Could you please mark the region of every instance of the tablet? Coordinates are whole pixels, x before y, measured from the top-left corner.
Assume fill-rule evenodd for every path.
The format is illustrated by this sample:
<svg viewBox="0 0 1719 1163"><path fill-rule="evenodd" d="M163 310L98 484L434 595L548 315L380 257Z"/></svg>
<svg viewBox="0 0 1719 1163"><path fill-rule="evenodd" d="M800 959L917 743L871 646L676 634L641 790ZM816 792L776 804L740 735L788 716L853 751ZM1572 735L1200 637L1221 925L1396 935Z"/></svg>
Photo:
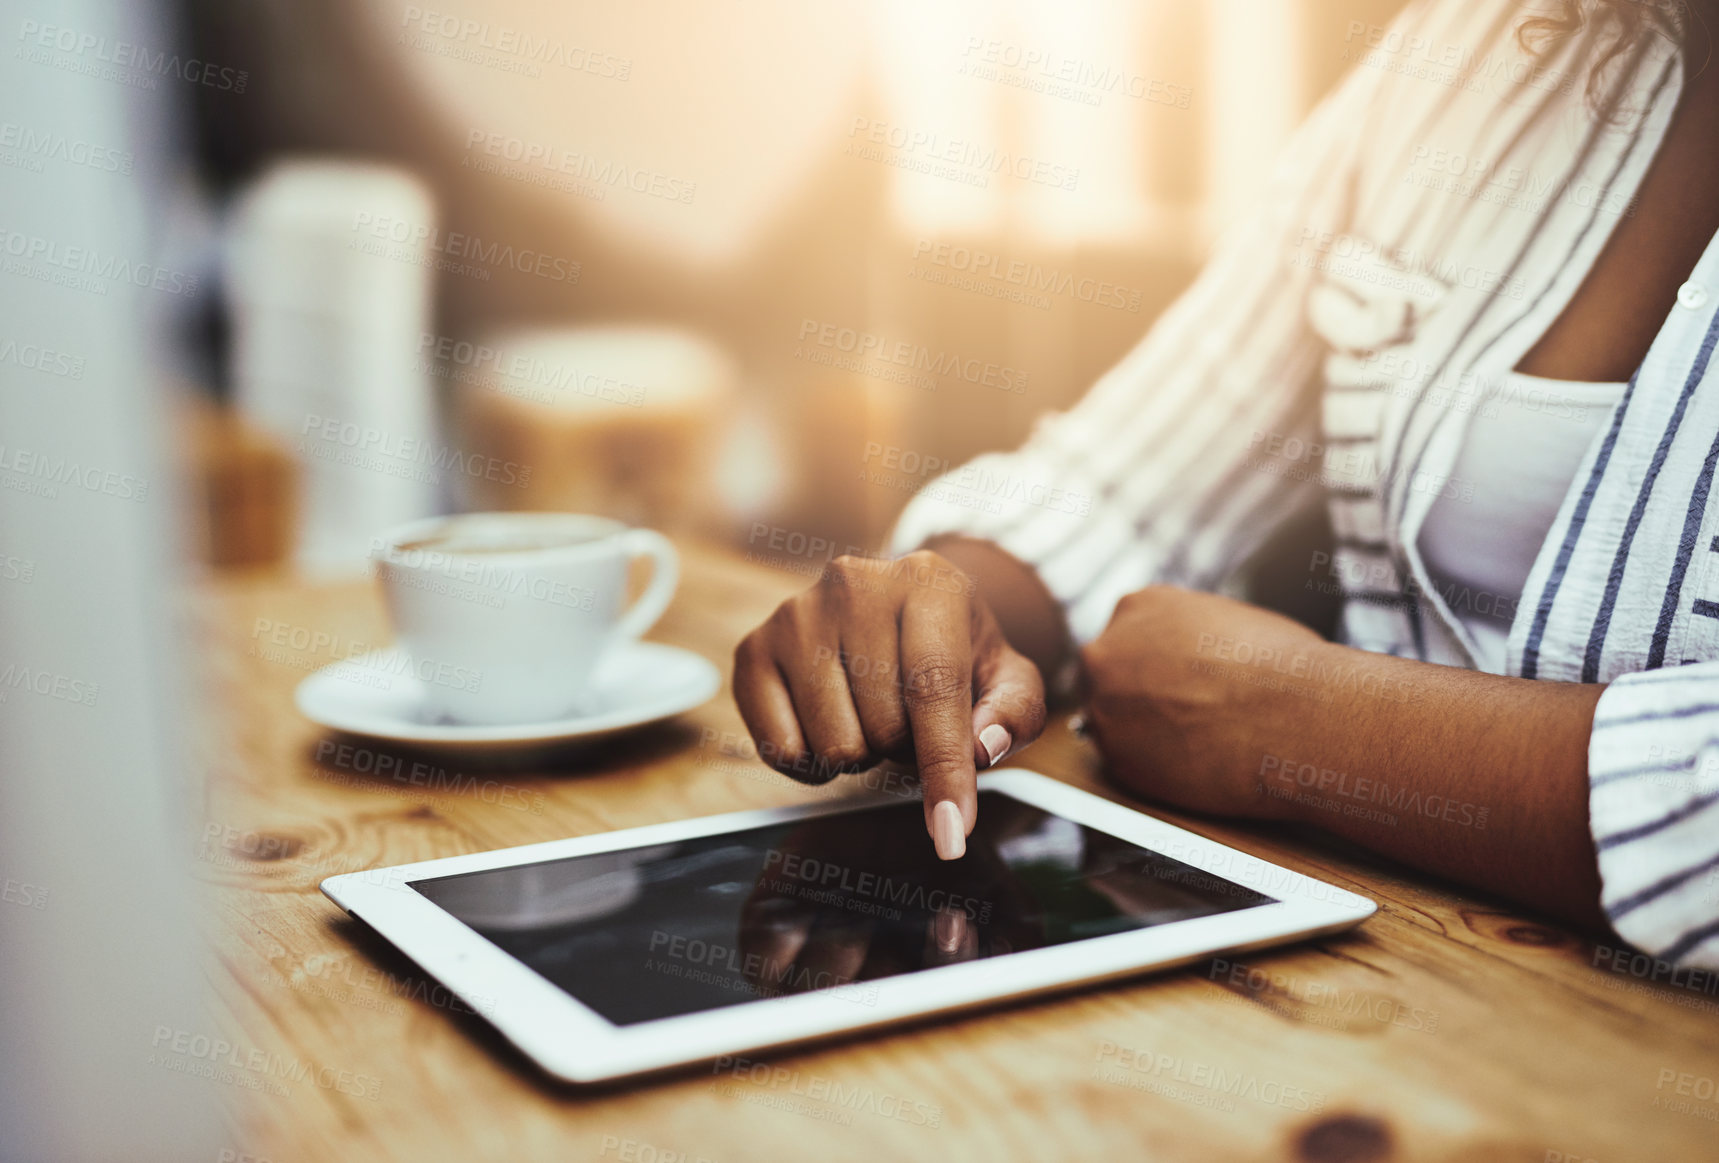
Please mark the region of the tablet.
<svg viewBox="0 0 1719 1163"><path fill-rule="evenodd" d="M1349 928L1375 911L1373 902L1033 772L1013 768L981 775L978 822L962 860L939 862L924 829L921 801L888 794L706 817L330 877L322 892L437 978L552 1076L574 1083L596 1082L722 1058L1147 971Z"/></svg>

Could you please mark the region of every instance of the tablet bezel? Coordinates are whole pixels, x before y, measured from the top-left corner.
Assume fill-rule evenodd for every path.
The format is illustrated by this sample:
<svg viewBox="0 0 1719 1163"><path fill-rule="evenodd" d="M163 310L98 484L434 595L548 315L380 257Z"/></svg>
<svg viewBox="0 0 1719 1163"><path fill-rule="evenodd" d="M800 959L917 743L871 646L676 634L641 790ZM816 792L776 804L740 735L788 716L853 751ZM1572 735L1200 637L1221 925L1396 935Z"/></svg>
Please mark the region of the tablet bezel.
<svg viewBox="0 0 1719 1163"><path fill-rule="evenodd" d="M320 883L323 894L385 938L480 1014L548 1073L570 1083L599 1082L797 1043L842 1033L1185 964L1215 954L1247 950L1352 928L1377 910L1374 902L1035 772L1014 768L981 774L978 785L1171 857L1276 900L1248 908L839 987L620 1026L614 1025L410 887L414 881L677 841L900 802L899 797L876 792L822 803L727 813L333 876Z"/></svg>

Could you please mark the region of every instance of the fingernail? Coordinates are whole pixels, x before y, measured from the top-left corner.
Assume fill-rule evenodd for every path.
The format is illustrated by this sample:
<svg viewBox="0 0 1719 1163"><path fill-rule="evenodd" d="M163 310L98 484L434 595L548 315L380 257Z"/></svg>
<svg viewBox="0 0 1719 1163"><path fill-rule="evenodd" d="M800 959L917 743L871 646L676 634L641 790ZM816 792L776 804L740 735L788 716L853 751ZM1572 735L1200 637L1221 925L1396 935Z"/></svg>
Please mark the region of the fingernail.
<svg viewBox="0 0 1719 1163"><path fill-rule="evenodd" d="M932 835L936 852L940 860L953 860L962 857L965 851L964 823L959 809L953 801L944 800L935 805L932 815L933 822Z"/></svg>
<svg viewBox="0 0 1719 1163"><path fill-rule="evenodd" d="M1012 743L1012 737L1009 731L999 724L991 724L981 731L978 738L989 758L989 765L993 765L1007 753Z"/></svg>
<svg viewBox="0 0 1719 1163"><path fill-rule="evenodd" d="M966 914L958 910L944 909L938 912L935 919L935 939L940 950L945 953L953 953L958 951L966 932Z"/></svg>

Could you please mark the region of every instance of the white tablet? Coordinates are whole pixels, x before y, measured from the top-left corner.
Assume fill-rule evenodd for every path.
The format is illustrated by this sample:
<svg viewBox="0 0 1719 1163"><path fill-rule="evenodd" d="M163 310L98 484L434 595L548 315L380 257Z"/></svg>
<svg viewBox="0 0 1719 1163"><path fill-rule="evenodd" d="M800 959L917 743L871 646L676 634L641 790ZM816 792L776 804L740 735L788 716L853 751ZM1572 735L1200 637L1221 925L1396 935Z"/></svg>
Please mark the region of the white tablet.
<svg viewBox="0 0 1719 1163"><path fill-rule="evenodd" d="M1375 912L1373 902L1027 770L1009 769L981 776L979 820L962 860L939 862L925 833L920 801L882 794L813 805L725 814L331 877L321 890L447 986L550 1074L571 1083L595 1082L699 1062L1181 964L1348 928Z"/></svg>

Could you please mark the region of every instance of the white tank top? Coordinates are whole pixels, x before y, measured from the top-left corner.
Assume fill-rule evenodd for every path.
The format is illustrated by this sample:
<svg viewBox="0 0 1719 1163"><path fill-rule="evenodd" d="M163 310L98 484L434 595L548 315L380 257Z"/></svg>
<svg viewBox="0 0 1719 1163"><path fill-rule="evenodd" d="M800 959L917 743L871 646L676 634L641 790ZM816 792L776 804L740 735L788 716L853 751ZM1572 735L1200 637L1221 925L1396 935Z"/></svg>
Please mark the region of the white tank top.
<svg viewBox="0 0 1719 1163"><path fill-rule="evenodd" d="M1495 397L1472 418L1451 476L1464 487L1442 493L1428 512L1417 542L1431 582L1476 643L1474 663L1480 670L1503 673L1508 635L1525 582L1588 448L1607 424L1627 385L1553 380L1510 372Z"/></svg>

